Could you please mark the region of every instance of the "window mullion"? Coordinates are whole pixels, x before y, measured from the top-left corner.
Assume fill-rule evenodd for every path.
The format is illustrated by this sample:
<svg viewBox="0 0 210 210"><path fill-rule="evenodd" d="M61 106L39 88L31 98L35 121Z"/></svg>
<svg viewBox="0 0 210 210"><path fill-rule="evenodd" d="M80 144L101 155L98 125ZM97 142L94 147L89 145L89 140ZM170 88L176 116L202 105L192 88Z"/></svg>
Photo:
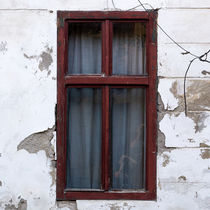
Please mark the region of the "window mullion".
<svg viewBox="0 0 210 210"><path fill-rule="evenodd" d="M102 146L102 180L103 188L106 192L109 188L109 86L104 86L103 91L103 112L103 120L102 127L103 131Z"/></svg>
<svg viewBox="0 0 210 210"><path fill-rule="evenodd" d="M109 32L110 26L110 22L109 20L105 20L105 52L106 50L105 57L105 75L107 76L111 74L109 73L110 71L110 30Z"/></svg>

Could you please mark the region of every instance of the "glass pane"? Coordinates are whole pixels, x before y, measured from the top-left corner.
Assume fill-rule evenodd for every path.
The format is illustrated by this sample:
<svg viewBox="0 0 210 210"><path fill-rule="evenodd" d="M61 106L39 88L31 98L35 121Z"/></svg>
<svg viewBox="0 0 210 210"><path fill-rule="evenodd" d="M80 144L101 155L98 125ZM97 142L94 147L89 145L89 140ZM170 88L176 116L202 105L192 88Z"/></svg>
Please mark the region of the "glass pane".
<svg viewBox="0 0 210 210"><path fill-rule="evenodd" d="M111 89L110 98L111 118L111 144L110 148L111 152L111 188L116 190L117 189L128 189L135 190L144 188L145 180L144 176L145 170L145 157L144 159L145 151L145 140L146 134L145 129L146 125L145 112L145 89L141 88L129 88L125 89L119 88Z"/></svg>
<svg viewBox="0 0 210 210"><path fill-rule="evenodd" d="M68 95L68 99L67 108L68 112L67 121L67 188L80 189L101 189L101 106L101 88L69 88L67 93Z"/></svg>
<svg viewBox="0 0 210 210"><path fill-rule="evenodd" d="M71 74L100 74L101 72L101 23L89 23L85 22L87 23L70 23L69 26L69 35L68 58L68 73Z"/></svg>
<svg viewBox="0 0 210 210"><path fill-rule="evenodd" d="M122 23L123 22L119 23L113 23L113 74L116 75L142 75L146 74L146 41L145 24L143 23L126 22Z"/></svg>

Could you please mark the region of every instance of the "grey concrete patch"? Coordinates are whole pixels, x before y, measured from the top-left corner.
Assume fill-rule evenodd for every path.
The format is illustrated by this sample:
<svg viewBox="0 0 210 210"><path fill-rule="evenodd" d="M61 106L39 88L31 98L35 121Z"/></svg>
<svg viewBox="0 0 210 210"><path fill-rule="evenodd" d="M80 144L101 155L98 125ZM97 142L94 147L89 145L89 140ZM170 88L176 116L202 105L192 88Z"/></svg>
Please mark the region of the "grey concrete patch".
<svg viewBox="0 0 210 210"><path fill-rule="evenodd" d="M51 47L50 49L47 45L46 47L46 51L43 51L40 56L41 59L39 63L39 66L38 66L41 71L46 70L48 71L48 75L50 75L51 71L49 71L49 66L52 64L53 60L51 54L53 51Z"/></svg>
<svg viewBox="0 0 210 210"><path fill-rule="evenodd" d="M54 158L54 151L51 141L54 136L53 131L54 133L55 127L54 125L53 127L41 132L36 133L32 134L27 137L22 141L20 143L17 147L17 149L18 151L22 149L23 149L29 152L30 153L36 153L41 150L44 150L46 154L46 156L50 158Z"/></svg>

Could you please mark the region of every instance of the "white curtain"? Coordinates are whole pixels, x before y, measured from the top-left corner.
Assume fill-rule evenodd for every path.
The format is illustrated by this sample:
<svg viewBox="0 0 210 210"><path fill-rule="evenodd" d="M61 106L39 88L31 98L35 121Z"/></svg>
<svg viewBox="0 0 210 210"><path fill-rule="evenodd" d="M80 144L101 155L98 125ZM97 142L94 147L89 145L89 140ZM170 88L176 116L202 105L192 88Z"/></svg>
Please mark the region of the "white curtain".
<svg viewBox="0 0 210 210"><path fill-rule="evenodd" d="M145 130L145 90L141 88L129 88L125 89L118 88L112 89L111 94L111 137L112 141L111 148L111 165L112 189L140 189L144 188L144 157L145 139L146 135Z"/></svg>
<svg viewBox="0 0 210 210"><path fill-rule="evenodd" d="M141 75L146 74L146 58L145 35L145 26L141 23L114 23L113 26L113 61L113 74L118 75Z"/></svg>
<svg viewBox="0 0 210 210"><path fill-rule="evenodd" d="M110 170L111 184L110 188L115 189L140 189L144 188L144 171L145 126L145 90L141 88L116 88L110 90L110 156ZM69 88L68 90L67 149L67 188L94 189L101 189L101 139L102 135L101 126L102 122L101 113L101 88ZM101 74L101 28L99 23L70 23L68 59L68 74ZM114 23L113 48L113 74L122 75L138 75L146 73L145 66L145 29L141 23Z"/></svg>
<svg viewBox="0 0 210 210"><path fill-rule="evenodd" d="M71 74L100 74L101 72L101 50L101 27L100 23L71 23L69 27L69 31L70 31L69 35L68 66L68 73Z"/></svg>
<svg viewBox="0 0 210 210"><path fill-rule="evenodd" d="M101 89L97 88L72 88L68 90L68 108L67 143L67 188L97 189L101 189L101 123Z"/></svg>

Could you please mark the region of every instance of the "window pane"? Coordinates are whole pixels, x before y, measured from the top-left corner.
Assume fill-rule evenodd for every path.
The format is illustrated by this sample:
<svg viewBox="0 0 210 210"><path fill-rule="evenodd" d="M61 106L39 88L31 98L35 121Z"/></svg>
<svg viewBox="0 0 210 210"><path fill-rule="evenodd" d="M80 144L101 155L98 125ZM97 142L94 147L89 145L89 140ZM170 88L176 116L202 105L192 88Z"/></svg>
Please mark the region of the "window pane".
<svg viewBox="0 0 210 210"><path fill-rule="evenodd" d="M92 189L101 189L101 106L101 88L68 88L68 100L67 107L68 111L67 124L67 188Z"/></svg>
<svg viewBox="0 0 210 210"><path fill-rule="evenodd" d="M111 89L110 97L111 119L111 144L110 148L111 152L111 189L140 189L144 188L144 177L145 157L144 159L145 151L145 135L146 137L145 128L146 123L145 116L145 89L141 88L129 88L125 89L119 88Z"/></svg>
<svg viewBox="0 0 210 210"><path fill-rule="evenodd" d="M71 74L100 74L101 72L101 23L70 23L69 26L69 35L68 58L68 73Z"/></svg>
<svg viewBox="0 0 210 210"><path fill-rule="evenodd" d="M143 23L126 22L122 23L123 22L119 23L113 23L113 74L116 75L142 75L146 74L146 53L145 24Z"/></svg>

